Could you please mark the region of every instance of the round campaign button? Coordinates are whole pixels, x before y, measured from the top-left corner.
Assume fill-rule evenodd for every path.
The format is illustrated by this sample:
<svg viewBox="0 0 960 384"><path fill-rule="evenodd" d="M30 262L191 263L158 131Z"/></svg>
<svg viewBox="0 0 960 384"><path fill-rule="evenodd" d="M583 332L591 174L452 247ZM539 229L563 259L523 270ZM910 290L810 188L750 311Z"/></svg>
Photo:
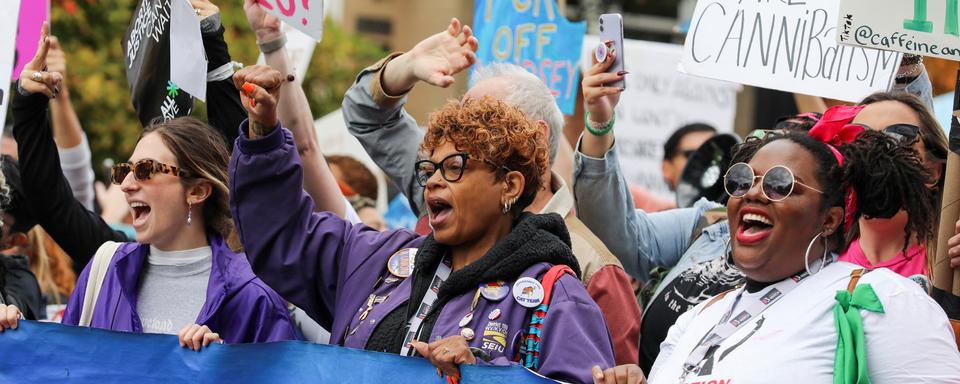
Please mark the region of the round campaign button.
<svg viewBox="0 0 960 384"><path fill-rule="evenodd" d="M418 248L404 248L391 255L388 260L387 267L388 271L393 275L400 278L406 278L410 276L414 267L415 257Z"/></svg>
<svg viewBox="0 0 960 384"><path fill-rule="evenodd" d="M543 302L544 296L544 290L540 282L530 277L523 277L516 281L513 286L513 295L515 300L521 305L528 308L532 308L537 306Z"/></svg>
<svg viewBox="0 0 960 384"><path fill-rule="evenodd" d="M460 331L460 335L469 341L473 339L475 335L474 331L472 329L468 328L462 328Z"/></svg>
<svg viewBox="0 0 960 384"><path fill-rule="evenodd" d="M498 282L484 283L480 285L481 290L481 294L485 299L496 302L501 300L507 296L509 292L509 288L504 281L496 281Z"/></svg>

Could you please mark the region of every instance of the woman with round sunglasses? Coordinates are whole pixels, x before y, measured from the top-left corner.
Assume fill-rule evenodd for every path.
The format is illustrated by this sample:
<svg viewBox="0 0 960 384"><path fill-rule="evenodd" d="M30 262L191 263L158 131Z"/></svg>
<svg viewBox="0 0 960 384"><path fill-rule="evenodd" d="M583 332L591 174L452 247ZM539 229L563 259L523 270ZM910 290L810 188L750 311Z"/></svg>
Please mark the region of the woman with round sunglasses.
<svg viewBox="0 0 960 384"><path fill-rule="evenodd" d="M893 181L923 189L924 175L903 173L895 180L880 178L869 167L902 167L919 164L917 153L886 136L869 131L838 151L806 135L790 134L748 139L738 150L723 183L731 197L728 206L732 234L730 260L746 276L746 285L706 301L684 314L671 329L650 375L650 383L732 382L739 383L810 382L952 383L960 376L960 358L945 313L916 284L884 268L866 273L859 266L836 260L836 252L841 246L849 186L858 193ZM857 205L855 215L869 214L880 218L896 213L910 196L904 189L886 188L884 204Z"/></svg>
<svg viewBox="0 0 960 384"><path fill-rule="evenodd" d="M235 79L251 118L244 124L230 163L231 206L240 236L255 272L287 299L331 331L331 343L349 347L427 358L446 376L457 378L461 364L505 365L519 363L553 379L576 382L591 382L591 365L611 366L614 360L611 340L599 308L578 279L579 267L569 247L569 236L560 215L523 213L542 185L539 176L548 162L541 131L529 123L519 110L491 97L449 103L432 115L421 149L427 158L416 162L417 182L422 185L432 233L425 238L404 230L380 232L366 226L351 224L327 212L313 213L313 200L302 189L302 166L289 131L279 125L276 115L277 94L273 86L283 80L277 72L271 81L246 85L240 72Z"/></svg>
<svg viewBox="0 0 960 384"><path fill-rule="evenodd" d="M88 211L74 198L58 164L55 145L47 116L48 98L57 95L58 74L43 71L48 42L45 24L37 54L21 73L13 103L14 134L20 145L21 167L26 188L49 198L30 202L39 212L51 212L40 217L41 224L61 246L77 260L91 260L82 271L64 314L64 323L128 332L177 334L182 346L198 350L212 342L243 343L296 339L295 327L281 298L254 275L244 255L233 251L227 241L233 230L228 204L227 173L228 152L222 136L210 126L192 118L180 118L148 126L142 133L129 162L116 165L112 171L112 181L121 186L129 203L137 242L128 242L122 234L115 232L94 213ZM96 302L85 300L97 296Z"/></svg>

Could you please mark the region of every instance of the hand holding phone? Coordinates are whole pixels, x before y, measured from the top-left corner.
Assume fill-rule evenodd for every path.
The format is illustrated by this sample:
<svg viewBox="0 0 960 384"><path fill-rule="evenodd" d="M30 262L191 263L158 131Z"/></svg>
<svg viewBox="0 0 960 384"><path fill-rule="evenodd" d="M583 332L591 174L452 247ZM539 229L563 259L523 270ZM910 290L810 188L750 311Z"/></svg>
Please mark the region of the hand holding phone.
<svg viewBox="0 0 960 384"><path fill-rule="evenodd" d="M596 49L594 53L597 62L603 62L606 56L610 54L611 50L616 53L612 65L604 72L611 73L619 73L624 71L623 51L623 24L621 14L604 14L599 17L601 43ZM623 88L625 87L625 80L621 80L611 83L604 84L605 86ZM609 41L613 44L604 44Z"/></svg>

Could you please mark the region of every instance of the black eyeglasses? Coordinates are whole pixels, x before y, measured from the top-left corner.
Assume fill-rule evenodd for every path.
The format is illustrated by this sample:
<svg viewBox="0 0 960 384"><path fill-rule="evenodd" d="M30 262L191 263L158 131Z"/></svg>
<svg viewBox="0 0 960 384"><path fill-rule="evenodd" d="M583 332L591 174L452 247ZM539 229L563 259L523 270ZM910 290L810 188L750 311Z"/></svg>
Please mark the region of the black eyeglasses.
<svg viewBox="0 0 960 384"><path fill-rule="evenodd" d="M744 197L753 186L757 178L761 178L761 191L766 198L772 201L778 202L783 200L791 194L795 185L800 185L813 191L823 194L824 192L796 180L792 171L785 166L779 165L772 167L763 175L755 175L751 166L743 162L734 164L730 167L724 177L724 188L731 197L738 198Z"/></svg>
<svg viewBox="0 0 960 384"><path fill-rule="evenodd" d="M444 158L439 163L424 159L416 162L415 166L417 181L420 186L426 187L428 181L437 170L439 170L443 179L449 182L456 182L461 179L466 168L467 160L472 157L466 153L455 153ZM480 160L495 168L510 171L504 166L499 166L487 160Z"/></svg>
<svg viewBox="0 0 960 384"><path fill-rule="evenodd" d="M150 159L143 159L135 163L125 162L114 165L111 170L111 180L113 184L120 185L129 173L132 171L136 180L141 181L149 180L154 174L162 173L180 177L184 177L188 176L187 172L182 170L175 166L166 164Z"/></svg>

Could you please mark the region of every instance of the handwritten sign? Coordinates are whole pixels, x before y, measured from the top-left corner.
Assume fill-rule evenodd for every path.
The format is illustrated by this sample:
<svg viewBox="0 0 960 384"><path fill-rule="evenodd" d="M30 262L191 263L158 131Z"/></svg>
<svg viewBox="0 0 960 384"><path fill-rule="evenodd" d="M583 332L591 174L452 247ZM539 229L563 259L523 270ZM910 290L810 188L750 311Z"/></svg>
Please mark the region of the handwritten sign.
<svg viewBox="0 0 960 384"><path fill-rule="evenodd" d="M675 197L664 182L661 165L663 157L663 144L676 129L691 123L703 123L713 126L719 132L733 132L737 92L741 87L737 84L692 76L678 72L676 68L683 54L683 46L629 39L624 41L625 70L629 72L626 83L627 89L622 93L616 111L617 117L616 130L621 166L628 182L641 186L659 196L673 201ZM589 56L600 41L598 36L587 36L584 40L582 61L584 68L591 63Z"/></svg>
<svg viewBox="0 0 960 384"><path fill-rule="evenodd" d="M9 73L13 70L14 64L17 22L21 0L5 0L0 3L0 73ZM4 129L7 109L11 95L11 82L7 81L0 81L0 133ZM36 47L39 36L34 42L34 46Z"/></svg>
<svg viewBox="0 0 960 384"><path fill-rule="evenodd" d="M838 0L770 0L752 1L730 0L698 0L685 43L681 70L691 74L768 88L855 102L873 92L887 90L893 82L900 60L900 53L837 44Z"/></svg>
<svg viewBox="0 0 960 384"><path fill-rule="evenodd" d="M284 22L303 32L315 40L321 41L323 32L323 18L324 16L322 0L257 0L258 4L269 13L277 17Z"/></svg>
<svg viewBox="0 0 960 384"><path fill-rule="evenodd" d="M478 64L497 62L509 62L522 66L542 79L552 91L561 110L568 115L574 111L579 74L577 70L583 38L586 28L585 22L571 23L559 11L554 0L476 0L473 25L475 34L479 41Z"/></svg>
<svg viewBox="0 0 960 384"><path fill-rule="evenodd" d="M17 30L15 34L16 38L16 48L17 54L16 63L11 76L11 80L16 81L19 77L19 75L25 65L35 56L38 45L42 23L49 19L49 0L30 0L22 2L19 12L19 17L16 21ZM11 3L8 0L4 3ZM51 31L54 35L56 31ZM16 12L15 7L13 12Z"/></svg>
<svg viewBox="0 0 960 384"><path fill-rule="evenodd" d="M960 61L960 27L958 27L958 2L954 0L934 0L929 2L925 0L841 0L838 24L838 42L845 44L890 50L919 55L933 56Z"/></svg>

